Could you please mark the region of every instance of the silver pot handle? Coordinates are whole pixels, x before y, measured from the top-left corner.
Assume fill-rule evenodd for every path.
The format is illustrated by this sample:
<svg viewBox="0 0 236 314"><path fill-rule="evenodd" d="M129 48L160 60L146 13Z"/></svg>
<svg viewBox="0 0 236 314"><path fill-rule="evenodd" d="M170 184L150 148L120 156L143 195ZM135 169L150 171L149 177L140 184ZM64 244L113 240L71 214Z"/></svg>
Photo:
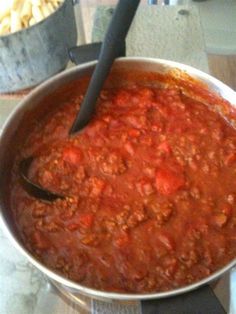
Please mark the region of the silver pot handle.
<svg viewBox="0 0 236 314"><path fill-rule="evenodd" d="M229 278L230 282L230 305L229 314L233 314L236 313L236 293L235 295L236 287L236 266L231 270Z"/></svg>
<svg viewBox="0 0 236 314"><path fill-rule="evenodd" d="M209 285L207 285L196 289L196 290L173 297L161 299L157 299L144 301L141 302L142 312L140 313L151 314L158 314L156 313L165 314L172 314L195 313L203 314L207 313L222 314L226 314L226 312L211 288Z"/></svg>
<svg viewBox="0 0 236 314"><path fill-rule="evenodd" d="M72 62L77 65L80 64L87 62L93 61L98 59L99 57L100 52L102 44L101 42L97 42L97 43L86 44L84 45L73 47L68 50L69 57ZM123 42L120 46L120 51L118 51L117 56L118 57L124 57L126 54L126 49L125 42Z"/></svg>

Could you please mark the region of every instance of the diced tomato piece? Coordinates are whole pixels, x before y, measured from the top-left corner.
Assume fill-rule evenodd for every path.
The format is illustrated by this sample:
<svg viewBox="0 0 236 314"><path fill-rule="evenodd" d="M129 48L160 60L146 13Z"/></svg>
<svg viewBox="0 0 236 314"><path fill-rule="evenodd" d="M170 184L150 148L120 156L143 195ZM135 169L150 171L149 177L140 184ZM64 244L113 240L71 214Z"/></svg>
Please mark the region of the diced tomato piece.
<svg viewBox="0 0 236 314"><path fill-rule="evenodd" d="M80 225L86 228L91 228L92 225L94 221L94 216L95 215L91 214L87 213L89 214L84 214L79 216L79 221Z"/></svg>
<svg viewBox="0 0 236 314"><path fill-rule="evenodd" d="M226 156L225 161L225 165L228 166L232 165L235 161L236 163L236 153L233 152L231 153L230 154Z"/></svg>
<svg viewBox="0 0 236 314"><path fill-rule="evenodd" d="M171 151L171 149L168 143L166 142L162 142L158 147L158 149L162 151L163 152L167 153L168 155Z"/></svg>
<svg viewBox="0 0 236 314"><path fill-rule="evenodd" d="M135 138L140 136L140 131L136 129L130 129L128 132L129 136Z"/></svg>
<svg viewBox="0 0 236 314"><path fill-rule="evenodd" d="M174 171L167 168L163 169L159 169L156 174L156 187L159 192L164 195L169 195L174 193L178 190L184 186L184 179L182 173L180 173L174 172Z"/></svg>
<svg viewBox="0 0 236 314"><path fill-rule="evenodd" d="M116 247L118 247L120 249L125 248L128 244L130 242L130 238L128 234L129 233L124 232L122 233L121 233L116 237L115 242Z"/></svg>
<svg viewBox="0 0 236 314"><path fill-rule="evenodd" d="M82 153L80 149L74 146L70 146L72 147L68 147L64 148L62 155L62 157L64 161L74 165L78 165L82 159Z"/></svg>
<svg viewBox="0 0 236 314"><path fill-rule="evenodd" d="M96 177L92 177L94 178L91 178L90 183L90 196L92 197L96 197L100 196L105 188L106 184L102 179Z"/></svg>
<svg viewBox="0 0 236 314"><path fill-rule="evenodd" d="M79 228L79 224L75 223L70 223L72 224L67 225L67 229L70 231L74 231L78 229Z"/></svg>
<svg viewBox="0 0 236 314"><path fill-rule="evenodd" d="M39 249L45 250L49 248L50 246L50 242L47 237L43 235L43 233L39 231L35 231L33 234L32 238L34 242L36 247Z"/></svg>

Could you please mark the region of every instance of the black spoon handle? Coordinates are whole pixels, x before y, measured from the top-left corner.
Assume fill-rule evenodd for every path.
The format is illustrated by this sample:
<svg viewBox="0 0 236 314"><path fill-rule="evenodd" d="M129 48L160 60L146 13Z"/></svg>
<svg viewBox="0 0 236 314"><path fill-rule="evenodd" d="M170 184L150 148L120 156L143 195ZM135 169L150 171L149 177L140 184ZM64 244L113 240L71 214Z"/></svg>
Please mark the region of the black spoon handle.
<svg viewBox="0 0 236 314"><path fill-rule="evenodd" d="M108 75L111 67L115 58L119 55L121 47L124 43L125 39L134 16L140 1L141 0L120 0L117 5L103 42L100 53L98 62L92 76L78 115L77 116L70 131L70 134L74 133L78 131L88 124L94 112L96 105L96 101L99 95L104 82Z"/></svg>

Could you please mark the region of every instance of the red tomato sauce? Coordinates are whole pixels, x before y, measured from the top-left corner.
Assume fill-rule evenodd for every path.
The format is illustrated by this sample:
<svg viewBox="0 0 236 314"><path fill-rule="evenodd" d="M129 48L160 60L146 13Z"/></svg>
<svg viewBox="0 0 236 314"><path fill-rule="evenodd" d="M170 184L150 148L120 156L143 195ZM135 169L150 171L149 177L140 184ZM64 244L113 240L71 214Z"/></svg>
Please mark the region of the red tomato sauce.
<svg viewBox="0 0 236 314"><path fill-rule="evenodd" d="M40 125L35 126L16 159L16 165L12 174L11 205L23 243L37 258L50 268L83 285L107 291L132 292L153 292L169 290L193 283L211 274L236 257L236 153L236 131L223 117L209 106L186 96L177 88L140 87L134 84L128 88L111 88L103 90L99 99L96 114L91 122L82 132L70 137L68 133L80 105L82 94L70 99L58 108L54 114L49 114ZM22 157L35 156L30 172L30 179L50 190L65 195L65 199L48 203L35 199L26 193L20 183L17 164Z"/></svg>

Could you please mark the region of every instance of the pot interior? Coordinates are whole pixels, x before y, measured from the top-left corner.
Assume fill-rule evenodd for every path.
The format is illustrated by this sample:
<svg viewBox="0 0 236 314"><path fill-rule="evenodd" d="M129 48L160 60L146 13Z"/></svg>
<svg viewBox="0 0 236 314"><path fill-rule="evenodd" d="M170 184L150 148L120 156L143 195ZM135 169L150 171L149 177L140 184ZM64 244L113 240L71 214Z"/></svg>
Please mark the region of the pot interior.
<svg viewBox="0 0 236 314"><path fill-rule="evenodd" d="M19 237L18 231L13 219L9 195L9 191L11 172L15 157L33 127L50 112L54 111L59 103L80 92L86 91L90 76L96 63L92 62L72 69L56 76L40 86L31 93L18 107L11 115L4 127L1 140L0 161L1 176L0 177L0 193L1 215L4 223L15 242L34 263L45 272L45 267L39 265L24 247ZM158 86L158 85L179 86L184 94L185 93L200 100L206 101L210 104L214 105L216 109L223 113L231 123L235 124L234 111L234 103L236 103L235 92L225 85L208 75L190 67L171 62L160 60L136 58L130 59L123 58L115 62L111 73L106 83L107 88L115 86L117 87L126 86L135 82L139 85ZM52 278L63 282L66 286L97 296L100 294L97 291L89 288L85 289L79 285L71 282L48 270L47 274ZM211 279L214 279L232 266L232 263L214 275L203 281L185 288L173 291L172 295L193 289ZM171 295L168 291L167 293L151 294L143 298ZM122 294L110 294L116 298L122 298ZM110 293L101 292L102 297L105 293L109 297ZM140 295L135 295L134 298L140 297ZM132 296L126 297L132 300Z"/></svg>

